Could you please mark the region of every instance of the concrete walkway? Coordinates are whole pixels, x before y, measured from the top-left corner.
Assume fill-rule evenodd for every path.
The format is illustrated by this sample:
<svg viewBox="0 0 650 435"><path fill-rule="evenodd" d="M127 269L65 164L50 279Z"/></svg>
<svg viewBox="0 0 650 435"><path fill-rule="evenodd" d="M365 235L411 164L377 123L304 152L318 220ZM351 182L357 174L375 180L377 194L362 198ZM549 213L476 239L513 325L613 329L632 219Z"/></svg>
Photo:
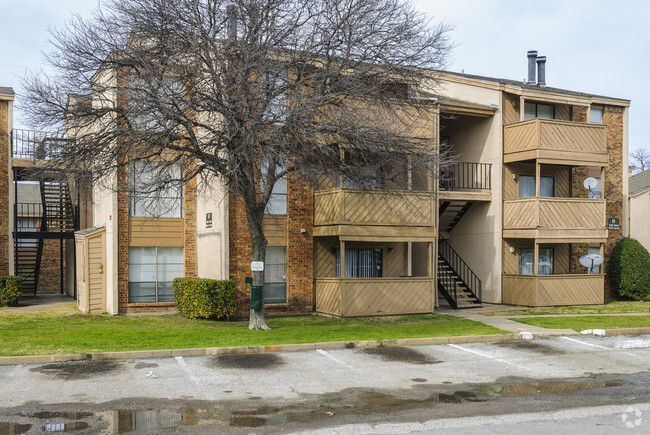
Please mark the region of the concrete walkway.
<svg viewBox="0 0 650 435"><path fill-rule="evenodd" d="M44 293L42 294L38 294L34 296L23 296L20 301L17 307L0 311L0 314L4 312L10 313L25 312L32 312L54 308L73 303L77 303L75 299L67 295L63 295L54 293Z"/></svg>

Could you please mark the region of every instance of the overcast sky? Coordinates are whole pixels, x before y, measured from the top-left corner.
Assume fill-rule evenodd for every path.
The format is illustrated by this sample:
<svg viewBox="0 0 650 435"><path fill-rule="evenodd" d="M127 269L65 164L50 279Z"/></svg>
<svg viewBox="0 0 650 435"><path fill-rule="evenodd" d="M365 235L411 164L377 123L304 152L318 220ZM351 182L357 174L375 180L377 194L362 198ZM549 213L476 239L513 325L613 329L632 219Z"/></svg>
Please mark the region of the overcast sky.
<svg viewBox="0 0 650 435"><path fill-rule="evenodd" d="M456 27L449 35L456 46L449 61L448 70L472 74L521 80L526 76L526 51L535 50L547 57L546 80L549 86L632 100L629 122L630 148L644 147L650 149L650 79L648 75L650 71L650 2L646 0L547 0L540 2L517 0L415 0L416 7L437 21L442 20ZM87 14L98 4L96 0L0 0L2 23L0 30L0 86L11 86L20 95L20 80L27 70L37 70L45 66L43 54L50 51L47 28L61 28L72 13ZM15 119L16 126L22 125L20 119Z"/></svg>

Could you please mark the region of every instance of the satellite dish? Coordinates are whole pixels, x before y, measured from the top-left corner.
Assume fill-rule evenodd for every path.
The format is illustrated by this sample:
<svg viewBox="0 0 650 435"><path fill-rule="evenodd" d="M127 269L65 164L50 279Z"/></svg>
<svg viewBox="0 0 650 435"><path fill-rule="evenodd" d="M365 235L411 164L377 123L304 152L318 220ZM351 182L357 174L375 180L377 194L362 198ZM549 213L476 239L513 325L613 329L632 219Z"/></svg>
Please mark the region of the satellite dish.
<svg viewBox="0 0 650 435"><path fill-rule="evenodd" d="M597 179L592 177L589 177L585 179L583 183L583 186L590 191L595 188L597 187L598 181Z"/></svg>
<svg viewBox="0 0 650 435"><path fill-rule="evenodd" d="M588 254L581 257L580 256L579 263L588 268L593 268L598 266L602 264L604 260L603 257L598 254Z"/></svg>

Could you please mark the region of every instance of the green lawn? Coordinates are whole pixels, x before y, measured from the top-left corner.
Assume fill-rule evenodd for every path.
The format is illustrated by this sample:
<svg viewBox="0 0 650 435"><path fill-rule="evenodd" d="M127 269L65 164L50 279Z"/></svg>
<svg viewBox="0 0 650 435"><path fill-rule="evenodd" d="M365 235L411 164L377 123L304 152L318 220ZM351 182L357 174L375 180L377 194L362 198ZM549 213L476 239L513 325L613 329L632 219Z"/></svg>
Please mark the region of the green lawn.
<svg viewBox="0 0 650 435"><path fill-rule="evenodd" d="M606 314L629 313L646 313L650 312L650 301L616 301L600 305L576 306L552 307L542 307L504 311L489 313L483 313L484 315L497 316L530 315L546 315L569 314Z"/></svg>
<svg viewBox="0 0 650 435"><path fill-rule="evenodd" d="M612 329L621 328L650 327L650 315L648 316L593 316L571 317L543 317L521 318L510 319L518 322L545 328L558 329L571 329L578 332L589 329Z"/></svg>
<svg viewBox="0 0 650 435"><path fill-rule="evenodd" d="M274 318L267 319L272 331L248 331L248 321L222 322L191 320L176 316L117 316L81 314L73 305L32 313L12 313L10 309L0 311L0 356L56 354L116 351L235 346L388 339L426 337L501 334L507 332L481 323L446 315L420 315L341 319L314 316Z"/></svg>

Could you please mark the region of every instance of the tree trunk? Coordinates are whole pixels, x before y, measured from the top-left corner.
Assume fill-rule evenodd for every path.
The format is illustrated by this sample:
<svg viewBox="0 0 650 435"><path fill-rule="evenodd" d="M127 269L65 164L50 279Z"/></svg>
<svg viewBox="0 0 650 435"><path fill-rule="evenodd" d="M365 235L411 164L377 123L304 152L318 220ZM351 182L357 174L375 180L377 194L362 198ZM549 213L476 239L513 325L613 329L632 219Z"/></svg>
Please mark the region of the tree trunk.
<svg viewBox="0 0 650 435"><path fill-rule="evenodd" d="M271 328L266 324L264 312L264 296L263 292L264 280L264 271L252 271L251 306L249 324L249 330L270 330ZM255 261L265 262L265 258L267 242L262 230L263 212L259 214L258 210L252 210L252 213L248 212L248 224L251 241L252 255L252 260ZM258 309L255 309L253 305L253 289L258 285L262 290L259 296L261 299Z"/></svg>

